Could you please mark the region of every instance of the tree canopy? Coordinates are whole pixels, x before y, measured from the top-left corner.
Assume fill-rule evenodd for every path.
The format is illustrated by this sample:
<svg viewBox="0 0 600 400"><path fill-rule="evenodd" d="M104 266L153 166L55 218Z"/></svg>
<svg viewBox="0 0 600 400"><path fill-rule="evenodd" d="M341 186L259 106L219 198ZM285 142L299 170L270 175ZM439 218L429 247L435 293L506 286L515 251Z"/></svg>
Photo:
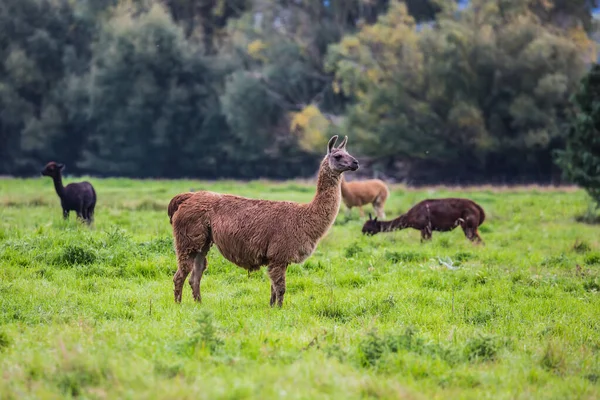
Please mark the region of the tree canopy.
<svg viewBox="0 0 600 400"><path fill-rule="evenodd" d="M596 64L582 80L579 88L573 97L573 101L576 107L571 117L566 142L566 149L557 153L557 160L569 180L585 188L598 207L600 207L600 65Z"/></svg>
<svg viewBox="0 0 600 400"><path fill-rule="evenodd" d="M494 180L548 180L557 172L551 152L564 146L567 122L572 105L569 100L584 73L597 56L591 12L596 1L502 0L441 1L357 0L272 0L123 0L74 2L67 0L5 0L0 8L0 166L0 174L33 175L50 159L66 163L70 172L105 176L234 178L287 178L312 174L329 136L334 133L350 135L353 152L392 178L423 182Z"/></svg>

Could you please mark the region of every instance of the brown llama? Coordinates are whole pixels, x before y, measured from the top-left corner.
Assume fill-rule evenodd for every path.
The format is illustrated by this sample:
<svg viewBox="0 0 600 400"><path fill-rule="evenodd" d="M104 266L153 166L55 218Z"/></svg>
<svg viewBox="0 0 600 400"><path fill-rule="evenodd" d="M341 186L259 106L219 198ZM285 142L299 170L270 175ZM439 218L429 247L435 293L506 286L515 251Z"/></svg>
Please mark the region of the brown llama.
<svg viewBox="0 0 600 400"><path fill-rule="evenodd" d="M428 199L420 202L414 206L406 213L391 221L378 221L377 217L373 219L369 216L362 229L362 234L373 235L380 232L387 232L409 228L421 230L421 242L432 239L432 231L451 231L460 225L466 237L473 242L481 243L482 241L477 229L485 221L485 213L482 207L469 199L455 198L445 198L443 199Z"/></svg>
<svg viewBox="0 0 600 400"><path fill-rule="evenodd" d="M168 207L168 212L173 228L178 267L173 279L175 302L181 302L183 283L191 271L190 284L195 301L201 301L200 282L207 265L206 256L213 242L225 258L234 264L249 271L257 270L266 265L271 282L270 305L282 306L286 287L286 271L289 264L303 262L313 253L319 241L329 230L338 214L341 201L341 176L343 172L358 170L358 161L346 151L347 136L336 148L337 135L329 141L327 154L321 162L315 195L312 201L304 204L293 202L260 200L206 191L179 194L172 199Z"/></svg>
<svg viewBox="0 0 600 400"><path fill-rule="evenodd" d="M358 207L361 218L364 217L363 206L367 204L372 204L378 218L385 218L384 206L389 194L388 186L382 181L378 179L373 179L361 181L354 181L348 182L342 177L341 191L343 201L349 212L352 207Z"/></svg>
<svg viewBox="0 0 600 400"><path fill-rule="evenodd" d="M65 187L62 182L62 173L66 165L50 161L40 173L44 176L48 176L52 178L56 192L60 199L63 212L63 218L68 219L70 211L75 211L78 217L89 225L93 222L94 211L96 203L96 194L92 185L87 181L69 184Z"/></svg>

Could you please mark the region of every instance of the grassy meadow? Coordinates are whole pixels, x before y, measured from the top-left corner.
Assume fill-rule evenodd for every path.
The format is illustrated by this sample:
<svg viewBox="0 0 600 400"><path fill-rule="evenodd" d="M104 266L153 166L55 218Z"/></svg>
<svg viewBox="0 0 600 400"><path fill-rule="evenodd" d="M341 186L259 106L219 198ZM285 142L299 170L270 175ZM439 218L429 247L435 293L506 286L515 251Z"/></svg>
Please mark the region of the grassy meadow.
<svg viewBox="0 0 600 400"><path fill-rule="evenodd" d="M473 246L459 229L449 233L434 233L432 242L421 244L419 231L409 230L363 238L357 209L348 218L343 207L334 226L306 263L288 268L286 298L282 309L269 308L270 286L265 269L250 274L223 259L214 246L209 255L209 265L201 284L203 304L193 303L189 285L185 283L182 304L174 304L172 279L176 266L166 206L173 195L192 189L206 189L266 199L310 201L315 185L304 182L256 182L142 181L122 179L91 179L98 193L95 224L90 228L76 222L74 213L66 223L50 179L0 179L0 399L51 399L77 397L91 399L241 399L245 398L330 399L386 398L427 399L469 398L474 399L595 399L600 398L600 227L576 222L574 217L585 212L589 203L584 191L571 189L518 188L412 189L394 186L385 211L392 218L426 197L465 196L482 204L488 216L480 231L486 246Z"/></svg>

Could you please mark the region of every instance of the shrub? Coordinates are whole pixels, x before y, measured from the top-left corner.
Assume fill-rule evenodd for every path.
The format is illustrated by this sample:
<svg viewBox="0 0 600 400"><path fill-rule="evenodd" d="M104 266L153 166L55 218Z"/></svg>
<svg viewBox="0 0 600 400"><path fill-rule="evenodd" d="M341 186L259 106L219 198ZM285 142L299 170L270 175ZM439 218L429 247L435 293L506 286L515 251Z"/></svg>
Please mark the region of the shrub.
<svg viewBox="0 0 600 400"><path fill-rule="evenodd" d="M598 95L600 91L600 65L596 64L582 80L578 91L572 99L576 109L574 115L572 115L566 141L566 149L557 153L557 163L563 170L565 177L574 183L584 187L599 208L600 206L600 157L600 136L597 131L600 124L600 99Z"/></svg>

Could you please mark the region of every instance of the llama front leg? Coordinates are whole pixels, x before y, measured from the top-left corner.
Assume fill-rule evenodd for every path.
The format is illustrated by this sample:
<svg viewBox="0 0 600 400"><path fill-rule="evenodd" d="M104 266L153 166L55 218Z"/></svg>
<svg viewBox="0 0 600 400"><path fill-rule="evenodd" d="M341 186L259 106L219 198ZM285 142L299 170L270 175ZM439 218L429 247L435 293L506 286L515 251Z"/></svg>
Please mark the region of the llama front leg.
<svg viewBox="0 0 600 400"><path fill-rule="evenodd" d="M276 302L279 307L282 307L283 300L286 289L286 276L287 264L283 263L274 263L269 265L268 270L269 275L271 282L272 287L270 305L274 306Z"/></svg>
<svg viewBox="0 0 600 400"><path fill-rule="evenodd" d="M63 208L63 219L66 220L68 219L69 215L69 210Z"/></svg>
<svg viewBox="0 0 600 400"><path fill-rule="evenodd" d="M84 211L83 202L84 201L80 200L78 205L75 210L77 218L81 221L85 221L85 216Z"/></svg>
<svg viewBox="0 0 600 400"><path fill-rule="evenodd" d="M431 240L432 236L432 232L430 227L425 227L425 228L421 230L421 242L425 242L426 241Z"/></svg>
<svg viewBox="0 0 600 400"><path fill-rule="evenodd" d="M95 205L90 205L87 211L90 224L93 223L94 219L94 213Z"/></svg>
<svg viewBox="0 0 600 400"><path fill-rule="evenodd" d="M275 303L276 299L276 294L274 286L272 282L271 283L271 291L270 304L272 307Z"/></svg>
<svg viewBox="0 0 600 400"><path fill-rule="evenodd" d="M362 206L359 206L359 212L361 219L364 218L364 212Z"/></svg>
<svg viewBox="0 0 600 400"><path fill-rule="evenodd" d="M89 218L88 214L87 209L88 208L82 207L81 213L82 217L82 219L85 223L89 225Z"/></svg>
<svg viewBox="0 0 600 400"><path fill-rule="evenodd" d="M191 285L194 300L201 303L200 284L204 271L207 269L207 264L206 253L200 252L194 259L194 265L189 281L190 287Z"/></svg>

